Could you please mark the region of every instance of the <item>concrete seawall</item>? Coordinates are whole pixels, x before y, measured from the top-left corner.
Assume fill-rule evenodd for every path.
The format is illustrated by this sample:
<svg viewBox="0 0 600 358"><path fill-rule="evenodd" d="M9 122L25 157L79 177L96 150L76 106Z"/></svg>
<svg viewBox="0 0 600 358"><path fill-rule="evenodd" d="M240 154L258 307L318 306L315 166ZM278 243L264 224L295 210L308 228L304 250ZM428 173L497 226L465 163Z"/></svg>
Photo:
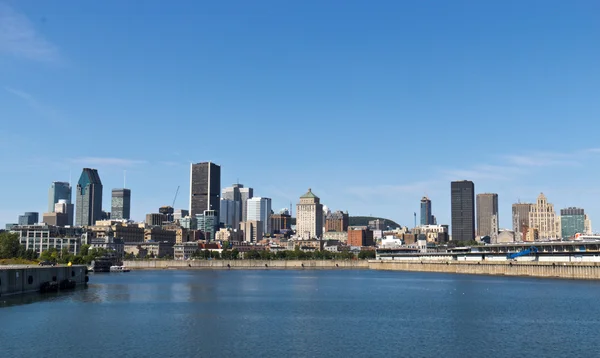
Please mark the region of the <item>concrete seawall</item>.
<svg viewBox="0 0 600 358"><path fill-rule="evenodd" d="M172 260L168 261L154 260L148 261L126 261L122 264L127 268L134 269L368 269L369 265L368 261L364 260L208 260L178 261Z"/></svg>
<svg viewBox="0 0 600 358"><path fill-rule="evenodd" d="M5 296L39 291L42 284L46 282L60 282L67 279L75 281L77 285L82 285L86 283L86 266L79 265L69 267L65 266L47 267L8 266L0 266L0 296Z"/></svg>
<svg viewBox="0 0 600 358"><path fill-rule="evenodd" d="M600 264L590 263L559 263L537 262L496 262L492 263L482 262L411 262L389 261L381 261L371 260L369 263L369 269L381 270L404 271L429 272L454 273L459 274L493 275L510 276L525 276L554 278L577 279L600 279Z"/></svg>

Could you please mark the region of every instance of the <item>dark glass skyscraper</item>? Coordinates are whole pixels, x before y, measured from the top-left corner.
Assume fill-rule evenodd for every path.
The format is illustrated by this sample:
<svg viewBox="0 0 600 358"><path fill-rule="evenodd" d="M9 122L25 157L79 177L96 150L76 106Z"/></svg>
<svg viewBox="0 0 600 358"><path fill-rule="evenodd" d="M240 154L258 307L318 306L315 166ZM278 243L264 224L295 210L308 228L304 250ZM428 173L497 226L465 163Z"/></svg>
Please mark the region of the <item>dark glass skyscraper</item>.
<svg viewBox="0 0 600 358"><path fill-rule="evenodd" d="M204 162L191 165L190 174L190 214L193 218L198 214L203 214L205 210L213 210L218 213L220 207L221 175L220 166L210 162Z"/></svg>
<svg viewBox="0 0 600 358"><path fill-rule="evenodd" d="M421 199L420 216L420 225L433 225L433 218L431 210L431 201L428 197L424 197Z"/></svg>
<svg viewBox="0 0 600 358"><path fill-rule="evenodd" d="M76 198L76 226L87 226L94 225L96 221L102 219L102 184L100 178L96 169L84 168L79 180L77 187Z"/></svg>
<svg viewBox="0 0 600 358"><path fill-rule="evenodd" d="M561 218L561 235L563 239L570 239L578 233L583 234L585 233L585 218L586 220L584 209L580 208L571 207L560 210Z"/></svg>
<svg viewBox="0 0 600 358"><path fill-rule="evenodd" d="M451 183L451 219L452 225L451 229L452 233L452 241L467 241L474 240L475 236L475 208L474 185L473 181L468 181L455 181Z"/></svg>
<svg viewBox="0 0 600 358"><path fill-rule="evenodd" d="M55 205L58 201L62 199L67 201L67 205L72 203L72 192L70 183L66 182L53 182L49 190L48 203L48 213L52 213L55 212Z"/></svg>
<svg viewBox="0 0 600 358"><path fill-rule="evenodd" d="M130 220L131 200L131 190L123 188L124 189L113 189L111 199L111 219L118 220L123 220L121 219Z"/></svg>

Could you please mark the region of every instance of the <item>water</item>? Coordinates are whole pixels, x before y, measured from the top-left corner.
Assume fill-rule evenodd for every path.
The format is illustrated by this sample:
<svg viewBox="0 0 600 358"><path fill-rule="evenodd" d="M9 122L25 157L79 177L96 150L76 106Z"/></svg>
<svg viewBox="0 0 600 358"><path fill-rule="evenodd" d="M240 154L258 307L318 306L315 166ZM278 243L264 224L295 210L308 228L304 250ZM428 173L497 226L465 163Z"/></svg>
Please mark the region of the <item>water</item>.
<svg viewBox="0 0 600 358"><path fill-rule="evenodd" d="M342 357L370 357L387 355L391 357L505 357L509 356L564 357L596 357L600 331L600 307L597 303L600 287L599 282L474 276L426 273L363 271L273 271L139 271L127 273L93 275L88 288L64 294L51 295L41 299L36 295L0 300L0 343L2 357Z"/></svg>

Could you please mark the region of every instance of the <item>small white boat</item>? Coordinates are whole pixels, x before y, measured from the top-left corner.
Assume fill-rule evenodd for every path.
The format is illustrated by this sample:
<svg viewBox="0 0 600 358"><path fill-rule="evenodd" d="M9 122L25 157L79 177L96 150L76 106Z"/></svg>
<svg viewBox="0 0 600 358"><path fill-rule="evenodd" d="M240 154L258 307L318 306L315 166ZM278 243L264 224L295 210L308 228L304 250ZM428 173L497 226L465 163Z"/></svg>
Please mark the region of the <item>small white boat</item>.
<svg viewBox="0 0 600 358"><path fill-rule="evenodd" d="M110 268L110 272L128 272L131 271L127 268L123 266L111 266Z"/></svg>

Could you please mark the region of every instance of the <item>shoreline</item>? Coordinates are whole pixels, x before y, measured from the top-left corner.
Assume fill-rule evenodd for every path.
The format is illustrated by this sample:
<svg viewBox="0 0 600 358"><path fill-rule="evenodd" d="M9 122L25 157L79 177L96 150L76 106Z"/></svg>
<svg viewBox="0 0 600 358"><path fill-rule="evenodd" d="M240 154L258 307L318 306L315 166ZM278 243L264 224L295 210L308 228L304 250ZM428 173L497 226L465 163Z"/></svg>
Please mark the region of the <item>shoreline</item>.
<svg viewBox="0 0 600 358"><path fill-rule="evenodd" d="M161 270L165 269L182 270L195 270L199 269L208 270L257 270L261 269L296 270L310 269L315 270L354 269L369 269L369 260L198 260L192 261L158 260L156 261L124 261L122 265L129 269L134 270Z"/></svg>
<svg viewBox="0 0 600 358"><path fill-rule="evenodd" d="M364 260L203 260L191 261L157 260L155 261L125 261L123 265L132 270L274 270L373 270L419 272L429 272L510 277L558 278L563 279L592 280L600 280L600 264L582 262L556 263L529 261L501 262L471 261L438 261L434 262L420 261Z"/></svg>

